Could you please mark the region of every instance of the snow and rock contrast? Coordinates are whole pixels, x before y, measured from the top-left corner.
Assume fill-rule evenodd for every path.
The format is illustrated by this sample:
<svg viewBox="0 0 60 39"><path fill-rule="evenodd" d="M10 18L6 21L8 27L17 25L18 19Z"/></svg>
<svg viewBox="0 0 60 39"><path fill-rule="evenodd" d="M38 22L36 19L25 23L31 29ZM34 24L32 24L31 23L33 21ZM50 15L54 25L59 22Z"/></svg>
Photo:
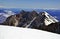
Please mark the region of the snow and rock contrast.
<svg viewBox="0 0 60 39"><path fill-rule="evenodd" d="M6 21L6 19L10 16L16 14L14 13L13 12L8 10L4 10L5 13L0 13L0 23L4 23L2 22Z"/></svg>
<svg viewBox="0 0 60 39"><path fill-rule="evenodd" d="M59 21L50 15L46 12L44 12L46 17L45 20L45 25L50 25L48 24L59 22Z"/></svg>
<svg viewBox="0 0 60 39"><path fill-rule="evenodd" d="M46 30L46 31L54 32L54 33L60 33L60 22L52 16L51 15L44 11L44 12L39 12L38 14L36 11L33 10L34 11L28 12L28 11L24 11L23 9L19 14L16 14L14 15L14 14L10 14L10 13L13 13L13 12L9 11L9 14L7 13L7 15L5 16L6 13L4 15L1 15L7 18L7 19L4 19L5 20L4 22L1 22L2 24L1 25L9 25L9 26L15 26L15 27L33 28L33 29ZM2 17L2 18L4 18ZM6 12L7 12L7 11ZM9 15L9 16L8 15ZM0 18L1 18L1 17ZM2 20L3 21L3 20Z"/></svg>

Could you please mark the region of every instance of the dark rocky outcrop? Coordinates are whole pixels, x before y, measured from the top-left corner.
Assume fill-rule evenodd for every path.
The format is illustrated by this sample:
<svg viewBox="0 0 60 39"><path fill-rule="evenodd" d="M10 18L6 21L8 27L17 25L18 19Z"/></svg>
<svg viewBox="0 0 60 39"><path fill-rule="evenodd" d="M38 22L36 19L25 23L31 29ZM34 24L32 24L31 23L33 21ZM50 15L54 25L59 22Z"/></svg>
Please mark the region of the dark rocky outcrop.
<svg viewBox="0 0 60 39"><path fill-rule="evenodd" d="M7 18L6 21L4 23L2 23L2 25L10 25L10 26L14 26L14 24L16 22L16 20L18 20L19 21L17 27L26 27L27 25L29 25L27 28L34 28L34 29L45 30L45 31L54 32L54 33L59 33L60 34L60 22L52 23L50 25L47 26L45 25L44 20L47 17L43 14L42 13L44 13L44 12L41 12L39 14L36 11L33 10L34 11L28 12L28 11L24 11L23 9L19 14L13 15ZM33 20L34 17L36 17L36 19L30 24L31 21ZM15 19L17 19L15 20ZM30 25L29 24L30 24Z"/></svg>

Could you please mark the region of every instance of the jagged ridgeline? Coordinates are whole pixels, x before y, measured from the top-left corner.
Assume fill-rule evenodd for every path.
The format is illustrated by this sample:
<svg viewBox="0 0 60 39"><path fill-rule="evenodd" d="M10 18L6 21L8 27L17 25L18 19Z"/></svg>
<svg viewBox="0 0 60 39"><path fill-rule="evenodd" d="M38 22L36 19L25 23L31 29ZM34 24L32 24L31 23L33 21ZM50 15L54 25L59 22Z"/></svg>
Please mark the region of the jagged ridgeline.
<svg viewBox="0 0 60 39"><path fill-rule="evenodd" d="M6 25L18 27L29 28L42 30L48 31L56 33L59 33L60 35L60 22L56 19L50 15L46 12L45 11L41 12L37 12L33 10L34 11L30 11L32 12L22 10L21 12L17 14L10 15L3 21L5 22L0 23L2 25Z"/></svg>

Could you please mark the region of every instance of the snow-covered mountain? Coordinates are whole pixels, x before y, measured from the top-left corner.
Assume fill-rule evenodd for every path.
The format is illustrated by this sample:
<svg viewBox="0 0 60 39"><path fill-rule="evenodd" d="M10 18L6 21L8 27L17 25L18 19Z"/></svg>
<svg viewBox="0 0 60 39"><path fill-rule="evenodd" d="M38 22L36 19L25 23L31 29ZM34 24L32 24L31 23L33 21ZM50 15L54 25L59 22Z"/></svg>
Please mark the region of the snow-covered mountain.
<svg viewBox="0 0 60 39"><path fill-rule="evenodd" d="M3 23L6 19L7 18L10 16L16 14L14 12L6 10L3 11L6 13L0 13L0 23Z"/></svg>
<svg viewBox="0 0 60 39"><path fill-rule="evenodd" d="M44 11L46 17L45 21L45 25L50 25L48 24L59 22L59 21L46 12Z"/></svg>
<svg viewBox="0 0 60 39"><path fill-rule="evenodd" d="M42 24L43 23L43 21L42 21L43 19L45 20L44 22L46 26L50 25L50 24L60 22L56 19L45 11L43 12L45 13L45 19L44 18L40 17L40 19L39 20L42 21L42 23L39 24ZM35 19L37 19L37 17L34 19L34 18L31 21L33 22L30 22L30 24L28 24L27 26L30 26L35 21ZM34 21L32 21L34 19ZM42 18L42 19L41 18ZM41 20L40 19L41 19ZM38 24L37 25L38 25Z"/></svg>
<svg viewBox="0 0 60 39"><path fill-rule="evenodd" d="M0 13L0 23L1 23L1 25L9 25L9 26L13 26L17 24L18 27L33 28L33 29L45 30L50 32L54 32L54 33L60 33L59 29L60 30L60 25L59 24L60 24L60 22L56 19L45 11L44 12L39 12L39 15L38 12L35 11L28 12L23 10L19 14L16 14L14 15L14 13L12 11L5 11L5 13ZM11 15L13 15L13 19ZM15 18L14 16L16 16ZM12 22L13 20L14 22ZM19 21L19 22L16 22ZM15 19L17 19L15 20ZM10 16L10 17L9 17ZM7 19L6 19L7 18ZM19 19L19 20L18 20ZM6 21L5 20L6 20ZM16 20L17 20L17 21ZM5 22L4 21L5 21Z"/></svg>
<svg viewBox="0 0 60 39"><path fill-rule="evenodd" d="M9 15L14 15L15 13L11 11L7 10L4 10L5 13Z"/></svg>

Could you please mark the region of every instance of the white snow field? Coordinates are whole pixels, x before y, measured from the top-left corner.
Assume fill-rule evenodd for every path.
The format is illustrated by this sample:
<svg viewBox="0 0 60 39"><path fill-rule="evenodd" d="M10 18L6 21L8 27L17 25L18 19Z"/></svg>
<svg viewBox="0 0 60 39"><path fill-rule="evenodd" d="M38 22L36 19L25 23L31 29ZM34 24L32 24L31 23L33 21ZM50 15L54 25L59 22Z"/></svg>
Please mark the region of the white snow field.
<svg viewBox="0 0 60 39"><path fill-rule="evenodd" d="M0 25L0 39L60 39L60 35L58 34L53 33L40 30L33 29L23 28L18 27L6 26Z"/></svg>

